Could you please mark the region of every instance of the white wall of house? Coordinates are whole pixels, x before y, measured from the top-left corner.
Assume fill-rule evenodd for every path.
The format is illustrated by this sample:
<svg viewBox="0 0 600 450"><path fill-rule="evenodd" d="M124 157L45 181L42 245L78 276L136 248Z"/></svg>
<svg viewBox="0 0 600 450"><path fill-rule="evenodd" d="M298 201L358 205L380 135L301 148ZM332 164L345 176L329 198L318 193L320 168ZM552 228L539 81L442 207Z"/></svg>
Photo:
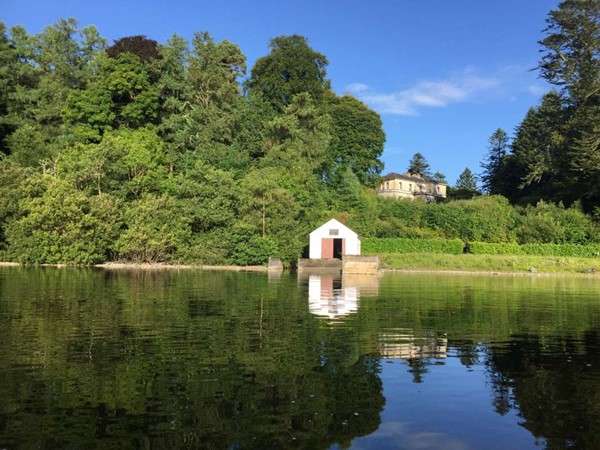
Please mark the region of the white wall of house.
<svg viewBox="0 0 600 450"><path fill-rule="evenodd" d="M322 254L322 239L326 238L341 239L345 239L345 255L360 255L360 239L356 233L335 219L329 221L310 233L309 259L320 259Z"/></svg>

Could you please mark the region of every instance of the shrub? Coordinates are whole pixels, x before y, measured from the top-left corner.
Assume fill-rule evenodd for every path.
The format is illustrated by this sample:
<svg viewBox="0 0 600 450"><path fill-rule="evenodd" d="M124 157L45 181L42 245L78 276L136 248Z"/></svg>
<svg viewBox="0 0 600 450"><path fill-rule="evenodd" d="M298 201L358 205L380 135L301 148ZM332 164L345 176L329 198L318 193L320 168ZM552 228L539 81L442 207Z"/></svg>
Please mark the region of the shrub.
<svg viewBox="0 0 600 450"><path fill-rule="evenodd" d="M9 243L8 258L27 264L52 263L90 264L105 261L109 253L113 250L112 246L118 235L121 222L120 201L114 197L107 195L89 197L65 182L49 176L29 179L24 188L28 193L27 197L21 201L22 217L9 223L5 234Z"/></svg>
<svg viewBox="0 0 600 450"><path fill-rule="evenodd" d="M472 242L468 244L468 252L474 254L503 255L529 255L559 257L595 257L600 256L600 245L555 244L542 243L526 244L522 245L511 243L492 243Z"/></svg>
<svg viewBox="0 0 600 450"><path fill-rule="evenodd" d="M398 238L366 238L361 241L362 253L366 254L381 253L437 253L462 254L464 245L462 241L458 239L445 240L443 239L424 239L420 240L416 239Z"/></svg>
<svg viewBox="0 0 600 450"><path fill-rule="evenodd" d="M515 243L498 243L476 242L469 242L466 247L467 252L473 254L502 255L517 255L525 253L520 245Z"/></svg>
<svg viewBox="0 0 600 450"><path fill-rule="evenodd" d="M151 263L158 262L174 262L179 258L182 251L189 244L191 236L191 230L188 219L183 213L183 209L177 201L171 197L146 194L139 200L132 202L125 213L126 230L122 233L117 243L117 250L120 257L126 260Z"/></svg>

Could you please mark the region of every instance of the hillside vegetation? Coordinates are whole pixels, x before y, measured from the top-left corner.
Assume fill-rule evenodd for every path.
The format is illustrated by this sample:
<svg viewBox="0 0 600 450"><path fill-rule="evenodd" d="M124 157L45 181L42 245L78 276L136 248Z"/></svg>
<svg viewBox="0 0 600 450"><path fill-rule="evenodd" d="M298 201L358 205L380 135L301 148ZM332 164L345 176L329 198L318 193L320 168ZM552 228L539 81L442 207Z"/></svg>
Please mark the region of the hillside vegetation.
<svg viewBox="0 0 600 450"><path fill-rule="evenodd" d="M328 57L311 48L306 38L296 35L275 37L269 42L270 51L247 72L246 59L236 43L214 41L207 31L196 33L191 43L176 34L163 44L143 36L122 37L110 45L93 26L80 28L75 19L61 20L33 36L22 27L0 25L0 260L28 263L90 264L113 260L147 262L248 265L264 263L269 256L278 256L290 265L303 253L309 231L334 216L364 237L424 239L423 245L439 250L431 239L450 239L456 249L470 243L543 244L594 244L600 242L597 224L598 172L598 75L597 2L564 2L551 12L540 69L543 76L563 90L551 93L553 121L549 119L545 104L527 115L511 153L489 155L484 181L488 191L509 197L491 195L437 204L377 198L375 191L383 166L381 159L385 137L380 116L354 97L333 93L327 74ZM577 32L592 34L584 53L568 53L569 36ZM560 65L574 57L591 59L579 75ZM474 185L471 172L464 175L458 191L468 191ZM552 156L560 154L571 158L569 164ZM548 155L535 154L541 148L551 149Z"/></svg>

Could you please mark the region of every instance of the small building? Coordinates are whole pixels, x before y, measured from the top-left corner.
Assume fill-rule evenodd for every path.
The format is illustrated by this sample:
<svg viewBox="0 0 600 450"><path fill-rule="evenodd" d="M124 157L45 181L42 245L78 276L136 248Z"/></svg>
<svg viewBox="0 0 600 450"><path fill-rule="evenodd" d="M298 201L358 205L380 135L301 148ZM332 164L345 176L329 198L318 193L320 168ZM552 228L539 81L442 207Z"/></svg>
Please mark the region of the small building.
<svg viewBox="0 0 600 450"><path fill-rule="evenodd" d="M377 192L379 196L395 198L408 198L413 199L418 198L422 198L426 201L436 200L446 198L447 184L443 182L427 177L423 177L410 173L400 174L392 172L383 177L383 181L378 188Z"/></svg>
<svg viewBox="0 0 600 450"><path fill-rule="evenodd" d="M334 218L329 221L310 233L309 259L340 259L346 255L360 255L361 244L358 235L353 231Z"/></svg>

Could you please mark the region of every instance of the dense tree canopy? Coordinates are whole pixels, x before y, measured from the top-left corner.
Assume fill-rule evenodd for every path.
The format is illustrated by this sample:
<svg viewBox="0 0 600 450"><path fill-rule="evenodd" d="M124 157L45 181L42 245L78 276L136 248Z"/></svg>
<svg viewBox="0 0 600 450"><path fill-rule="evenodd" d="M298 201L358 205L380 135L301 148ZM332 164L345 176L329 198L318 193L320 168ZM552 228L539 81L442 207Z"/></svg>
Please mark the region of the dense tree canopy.
<svg viewBox="0 0 600 450"><path fill-rule="evenodd" d="M334 95L325 76L326 57L311 49L303 36L284 36L272 39L270 54L258 60L243 92L240 80L246 73L246 59L237 44L226 41L217 42L206 32L196 33L190 44L176 34L163 45L143 35L120 38L110 47L93 27L79 28L76 20L68 18L46 28L38 35L29 35L24 28L0 26L0 131L2 194L8 199L0 204L0 251L2 257L29 263L56 262L89 263L115 258L138 261L177 261L250 264L264 263L269 256L279 256L291 264L302 252L309 229L340 208L359 209L366 184L373 186L383 166L380 159L385 138L379 116L353 97Z"/></svg>

